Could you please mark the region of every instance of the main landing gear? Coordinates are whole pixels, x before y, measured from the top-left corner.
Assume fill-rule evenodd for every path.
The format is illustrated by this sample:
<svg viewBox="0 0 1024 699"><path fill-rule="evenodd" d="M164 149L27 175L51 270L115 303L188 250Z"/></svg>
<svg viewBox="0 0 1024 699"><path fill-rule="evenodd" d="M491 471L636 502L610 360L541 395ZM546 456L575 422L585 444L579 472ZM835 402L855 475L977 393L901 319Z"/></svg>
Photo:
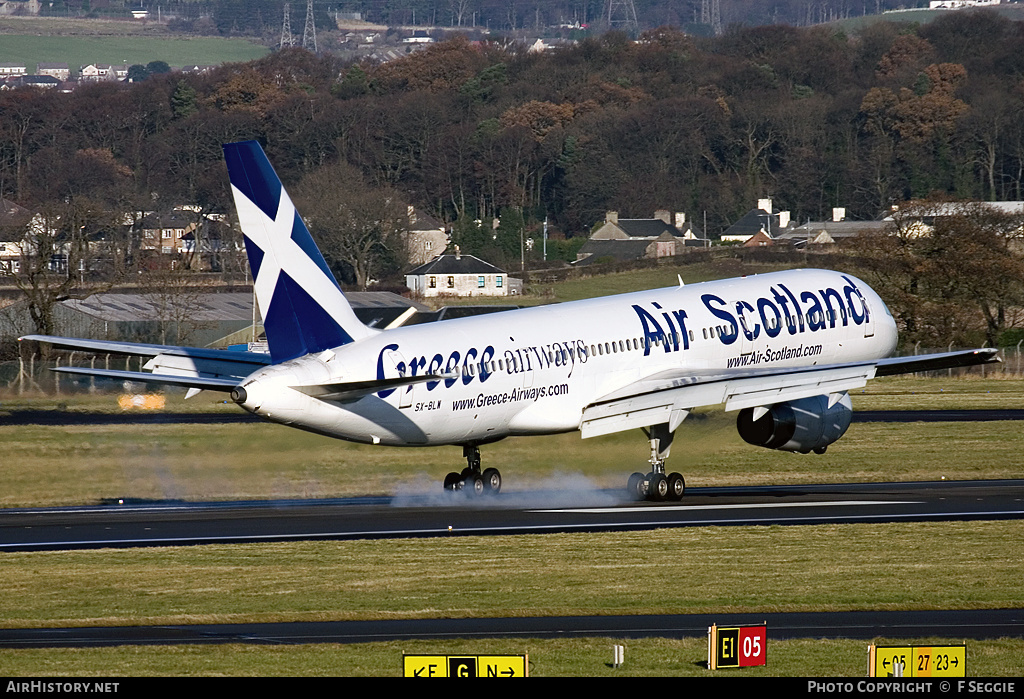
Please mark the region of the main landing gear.
<svg viewBox="0 0 1024 699"><path fill-rule="evenodd" d="M488 468L481 471L481 459L479 450L476 445L464 445L463 454L469 464L461 472L451 472L445 477L444 486L445 491L464 491L473 495L496 494L500 492L502 480L500 472L494 468Z"/></svg>
<svg viewBox="0 0 1024 699"><path fill-rule="evenodd" d="M665 461L669 455L674 434L669 428L668 423L661 423L644 431L650 441L651 451L651 471L646 474L635 472L629 478L627 488L628 494L636 500L665 501L680 501L685 491L685 481L682 475L676 472L665 474Z"/></svg>

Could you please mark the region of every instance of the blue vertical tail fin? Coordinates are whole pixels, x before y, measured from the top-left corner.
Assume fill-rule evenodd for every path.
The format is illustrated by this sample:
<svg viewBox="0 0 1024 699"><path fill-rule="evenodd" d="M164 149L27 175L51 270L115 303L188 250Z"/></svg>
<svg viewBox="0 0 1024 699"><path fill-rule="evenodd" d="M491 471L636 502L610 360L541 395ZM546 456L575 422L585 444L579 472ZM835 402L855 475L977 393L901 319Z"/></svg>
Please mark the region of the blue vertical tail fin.
<svg viewBox="0 0 1024 699"><path fill-rule="evenodd" d="M263 320L273 363L344 345L379 332L366 327L358 320L261 147L256 141L223 144L235 204L253 277L256 297Z"/></svg>

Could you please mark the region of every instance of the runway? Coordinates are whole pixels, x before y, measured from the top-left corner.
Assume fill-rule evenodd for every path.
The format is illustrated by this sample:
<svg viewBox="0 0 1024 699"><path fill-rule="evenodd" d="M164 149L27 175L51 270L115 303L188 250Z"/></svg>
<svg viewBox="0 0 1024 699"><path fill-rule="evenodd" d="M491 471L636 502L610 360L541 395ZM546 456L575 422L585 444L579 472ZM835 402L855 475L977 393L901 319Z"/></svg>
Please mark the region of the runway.
<svg viewBox="0 0 1024 699"><path fill-rule="evenodd" d="M770 639L819 638L840 638L870 640L878 637L899 638L920 638L937 637L980 640L998 638L1019 638L1024 636L1024 609L1002 610L966 610L819 612L751 614L658 615L394 620L161 626L157 627L101 627L50 629L0 629L0 648L93 647L120 645L159 645L236 643L257 644L360 643L389 641L494 638L546 638L609 637L619 639L655 637L662 638L704 638L710 625L728 626L767 623Z"/></svg>
<svg viewBox="0 0 1024 699"><path fill-rule="evenodd" d="M581 481L575 488L570 482L555 491L523 491L478 498L438 491L432 493L324 500L289 500L198 503L178 502L123 502L87 507L7 509L0 511L0 551L18 551L284 541L617 531L630 531L670 527L760 525L801 525L835 523L1017 519L1024 517L1024 480L998 480L701 488L690 488L681 503L629 502L623 490L598 490Z"/></svg>

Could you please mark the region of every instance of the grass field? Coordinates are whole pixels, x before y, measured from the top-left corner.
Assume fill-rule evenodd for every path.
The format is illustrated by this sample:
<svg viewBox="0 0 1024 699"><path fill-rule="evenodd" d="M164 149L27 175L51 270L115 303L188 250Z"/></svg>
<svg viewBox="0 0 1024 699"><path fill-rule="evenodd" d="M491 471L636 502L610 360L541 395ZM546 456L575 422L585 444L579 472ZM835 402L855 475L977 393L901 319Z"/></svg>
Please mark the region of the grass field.
<svg viewBox="0 0 1024 699"><path fill-rule="evenodd" d="M275 544L9 554L0 559L0 623L8 627L207 623L253 621L608 614L749 612L754 620L759 612L868 609L993 608L1020 606L1020 562L1024 547L1021 525L1017 521L796 527L753 527L659 530L654 532ZM607 668L612 640L545 641L521 639L388 643L353 646L302 646L290 649L240 646L167 648L165 653L143 648L10 651L0 652L0 675L291 674L396 675L401 653L528 652L539 675L642 674L704 674L702 640L627 641L629 666L619 673ZM865 643L809 640L770 643L770 669L753 673L803 676L862 675ZM969 642L971 674L1017 676L1024 670L1024 641Z"/></svg>
<svg viewBox="0 0 1024 699"><path fill-rule="evenodd" d="M715 674L705 669L707 639L645 639L591 638L566 640L526 639L486 639L439 642L419 641L347 645L265 646L244 645L133 647L94 649L72 649L64 651L22 650L0 652L0 675L7 677L23 676L27 668L36 677L214 676L272 677L401 677L402 654L529 654L531 677L701 677ZM767 667L718 671L720 677L864 677L867 644L862 641L817 639L805 640L769 641ZM968 642L968 670L971 677L1019 677L1024 675L1024 644L1011 640ZM613 644L625 644L625 664L619 669L610 668ZM941 645L951 643L945 639L922 639L921 645ZM905 643L904 639L875 639L879 645Z"/></svg>
<svg viewBox="0 0 1024 699"><path fill-rule="evenodd" d="M0 625L7 627L466 616L716 612L1019 607L1024 599L1020 562L1024 556L1024 523L994 522L663 530L654 532L412 540L329 542L7 554L0 559ZM2 425L3 415L26 409L64 412L119 411L113 395L93 397L0 398L0 442L4 450L0 495L2 506L95 503L120 497L191 500L423 492L462 459L458 448L396 450L353 445L269 424L115 426L111 427ZM12 651L0 652L0 675L397 675L401 653L529 652L537 675L703 675L703 640L627 641L627 667L609 669L611 639L405 643L283 648L233 646ZM685 472L690 486L713 485L1024 477L1024 451L1019 423L858 423L823 456L785 454L746 446L736 435L732 416L713 411L683 422L670 465ZM501 466L510 490L549 486L616 487L646 459L646 444L640 432L583 441L576 435L506 440L484 449L484 462ZM1024 382L1004 379L910 379L879 379L854 397L854 409L1020 407L1024 401ZM772 643L770 667L753 675L858 676L864 669L864 643L808 640ZM969 643L970 674L1016 676L1023 673L1024 643L1015 640ZM238 410L202 397L184 404L178 394L167 410Z"/></svg>
<svg viewBox="0 0 1024 699"><path fill-rule="evenodd" d="M152 61L163 61L172 66L209 65L254 60L267 54L269 49L250 40L213 37L190 37L170 34L164 25L153 22L51 17L0 17L0 62L24 62L30 74L39 62L68 62L74 75L83 66L95 63L118 65L146 64Z"/></svg>
<svg viewBox="0 0 1024 699"><path fill-rule="evenodd" d="M4 447L4 467L0 476L0 507L97 503L121 498L211 500L225 499L331 497L360 494L401 494L436 490L445 473L464 464L459 447L393 449L346 443L268 423L206 425L4 426L2 416L25 408L75 414L84 411L120 411L114 394L79 398L0 398L0 442ZM743 443L735 431L735 415L712 410L690 416L680 427L669 465L685 475L690 486L706 486L910 480L1024 478L1024 435L1016 422L946 423L857 423L823 455L802 455L755 448ZM508 491L542 487L617 488L648 459L648 446L640 430L584 440L576 433L546 437L512 438L482 448L484 464L501 468ZM879 379L853 396L854 410L1009 408L1024 406L1024 381L1003 379L918 379L908 378ZM180 393L169 396L168 411L197 410L239 414L239 408L201 396L185 402Z"/></svg>
<svg viewBox="0 0 1024 699"><path fill-rule="evenodd" d="M130 66L134 64L144 65L152 61L163 61L171 66L196 65L217 65L230 62L243 62L263 57L270 50L247 40L206 37L127 36L121 37L99 36L37 36L0 34L0 56L4 62L25 62L29 72L34 72L37 62L67 62L75 75L82 66L97 63Z"/></svg>

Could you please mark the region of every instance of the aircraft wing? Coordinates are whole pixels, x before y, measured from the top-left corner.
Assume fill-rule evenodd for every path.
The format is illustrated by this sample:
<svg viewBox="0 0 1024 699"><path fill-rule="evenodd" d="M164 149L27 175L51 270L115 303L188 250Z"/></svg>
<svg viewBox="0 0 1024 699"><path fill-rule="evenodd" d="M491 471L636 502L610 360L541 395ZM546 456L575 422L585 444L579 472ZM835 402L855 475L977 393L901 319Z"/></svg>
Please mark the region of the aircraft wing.
<svg viewBox="0 0 1024 699"><path fill-rule="evenodd" d="M999 361L994 348L908 357L900 357L837 365L696 373L679 371L664 372L640 380L607 395L584 408L581 424L582 438L665 423L674 431L692 408L724 404L727 411L758 407L820 395L835 395L864 386L869 379L879 376L975 365Z"/></svg>
<svg viewBox="0 0 1024 699"><path fill-rule="evenodd" d="M184 386L192 389L229 391L251 373L271 363L270 355L255 352L120 342L39 335L28 335L18 339L49 343L59 348L102 354L111 354L150 357L143 368L148 371L133 372L85 367L58 367L54 370L62 373L141 382Z"/></svg>

